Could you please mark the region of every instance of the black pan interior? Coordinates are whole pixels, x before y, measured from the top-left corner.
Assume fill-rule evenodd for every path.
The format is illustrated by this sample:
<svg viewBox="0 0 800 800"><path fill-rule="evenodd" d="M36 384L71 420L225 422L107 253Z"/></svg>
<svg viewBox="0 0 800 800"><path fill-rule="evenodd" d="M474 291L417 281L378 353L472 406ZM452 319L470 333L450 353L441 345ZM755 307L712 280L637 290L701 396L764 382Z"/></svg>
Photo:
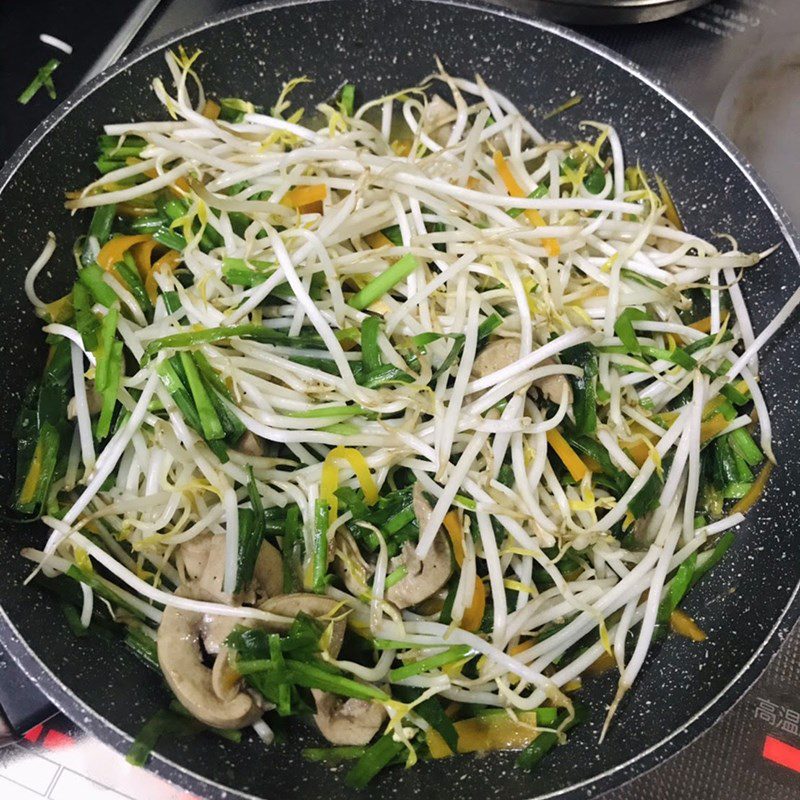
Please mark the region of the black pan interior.
<svg viewBox="0 0 800 800"><path fill-rule="evenodd" d="M477 72L527 110L546 136L576 137L580 119L611 121L621 133L628 159L664 176L688 226L706 237L720 231L734 232L743 248L758 250L779 242L782 248L747 276L744 286L757 329L761 329L797 282L797 262L786 228L742 168L676 104L627 70L559 33L489 9L432 2L337 0L277 7L258 7L181 37L188 49L202 48L199 70L212 96L246 96L269 107L284 80L306 73L315 83L300 90L304 104L329 97L344 80L355 81L365 97L416 83L430 71L438 54L452 73L470 76ZM758 673L777 641L761 649L776 625L785 631L799 606L783 617L800 578L800 527L795 489L798 455L796 388L799 342L787 329L763 356L764 389L772 407L777 453L781 463L764 498L739 531L736 543L724 564L692 594L687 608L710 637L701 645L671 636L654 651L602 747L596 736L615 683L612 674L588 682L583 693L591 708L591 719L532 776L515 770L513 754L458 758L391 772L374 784L374 796L408 796L418 792L441 798L538 797L584 782L580 795L616 784L660 759L709 725ZM0 411L0 472L6 481L12 473L11 431L23 383L41 366L46 348L22 289L23 273L42 247L48 229L58 234L59 250L37 287L46 298L59 297L73 280L70 244L87 222L62 210L63 193L91 180L95 137L104 122L164 116L148 85L154 77L166 74L161 48L130 60L64 106L27 145L31 152L6 167L0 198L0 288L0 382L4 398ZM166 701L160 682L125 649L71 636L55 603L20 584L28 569L17 553L24 543L43 542L41 527L3 522L0 538L0 601L10 622L61 686L39 668L19 644L14 649L73 718L117 747ZM162 743L155 769L207 796L220 796L223 787L261 797L346 798L352 793L324 766L304 763L298 751L315 737L301 727L286 743L267 751L252 736L237 747L210 736ZM581 106L544 122L540 113L562 103L574 91L584 96ZM670 743L632 763L670 735Z"/></svg>

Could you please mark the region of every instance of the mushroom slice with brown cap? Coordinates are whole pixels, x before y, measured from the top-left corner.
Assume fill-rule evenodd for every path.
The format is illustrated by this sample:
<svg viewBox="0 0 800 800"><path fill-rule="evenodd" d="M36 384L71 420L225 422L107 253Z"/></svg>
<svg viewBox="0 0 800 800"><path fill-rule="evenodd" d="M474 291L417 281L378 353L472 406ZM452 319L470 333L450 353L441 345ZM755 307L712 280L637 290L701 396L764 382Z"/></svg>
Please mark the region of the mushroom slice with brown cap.
<svg viewBox="0 0 800 800"><path fill-rule="evenodd" d="M491 342L482 349L473 362L472 373L472 378L481 378L512 364L519 359L520 345L517 339L502 338Z"/></svg>
<svg viewBox="0 0 800 800"><path fill-rule="evenodd" d="M211 673L211 680L212 688L217 697L226 702L232 701L240 691L241 681L241 676L229 662L229 649L223 645L216 656Z"/></svg>
<svg viewBox="0 0 800 800"><path fill-rule="evenodd" d="M255 564L253 575L253 586L256 592L257 602L280 594L283 590L283 566L281 552L269 542L264 541L261 545Z"/></svg>
<svg viewBox="0 0 800 800"><path fill-rule="evenodd" d="M200 639L203 614L167 605L158 630L157 647L159 663L166 680L180 702L198 720L212 727L224 729L240 728L252 723L261 716L261 711L249 694L239 689L224 700L217 696L212 683L212 670L204 665ZM180 597L192 597L194 593L184 587L176 592Z"/></svg>
<svg viewBox="0 0 800 800"><path fill-rule="evenodd" d="M225 603L232 603L235 597L223 591L226 555L225 535L202 534L180 546L179 554L182 567L188 581L193 583L204 598ZM262 542L255 564L252 582L245 592L236 595L235 599L240 602L258 601L281 593L283 583L281 554L274 546L267 542Z"/></svg>
<svg viewBox="0 0 800 800"><path fill-rule="evenodd" d="M295 617L300 613L304 613L323 622L332 622L330 640L327 649L331 657L336 658L340 652L346 627L346 623L343 618L335 620L329 618L341 604L337 601L326 596L307 593L294 593L270 598L259 606L261 610L286 618L286 622L274 621L263 623L263 627L271 631L281 633L288 632Z"/></svg>
<svg viewBox="0 0 800 800"><path fill-rule="evenodd" d="M519 342L514 339L498 339L485 346L474 360L472 371L472 378L481 378L515 363L519 358ZM533 380L532 385L538 389L544 397L555 403L561 402L563 392L567 391L568 403L572 404L572 390L569 382L564 375L552 375ZM547 358L537 366L541 367L558 363L552 358Z"/></svg>
<svg viewBox="0 0 800 800"><path fill-rule="evenodd" d="M441 589L450 577L452 570L450 547L440 528L430 549L423 560L417 556L414 546L408 542L404 543L401 554L391 560L391 570L405 566L408 574L386 591L386 599L402 609L421 603ZM414 510L421 530L425 527L432 513L432 509L423 494L421 486L417 482L414 486L412 497Z"/></svg>
<svg viewBox="0 0 800 800"><path fill-rule="evenodd" d="M329 742L335 745L360 746L367 744L379 730L388 716L384 706L374 701L353 698L345 699L334 694L316 689L311 689L317 711L314 718L321 733Z"/></svg>
<svg viewBox="0 0 800 800"><path fill-rule="evenodd" d="M453 124L457 116L457 111L453 106L438 95L434 95L429 99L422 116L422 121L431 139L442 147L446 147L448 141L453 129Z"/></svg>
<svg viewBox="0 0 800 800"><path fill-rule="evenodd" d="M265 453L264 441L250 431L246 431L239 440L235 449L245 455L259 457L263 457Z"/></svg>
<svg viewBox="0 0 800 800"><path fill-rule="evenodd" d="M213 656L221 651L227 638L237 625L246 625L253 622L245 618L207 614L202 618L200 633L205 651Z"/></svg>

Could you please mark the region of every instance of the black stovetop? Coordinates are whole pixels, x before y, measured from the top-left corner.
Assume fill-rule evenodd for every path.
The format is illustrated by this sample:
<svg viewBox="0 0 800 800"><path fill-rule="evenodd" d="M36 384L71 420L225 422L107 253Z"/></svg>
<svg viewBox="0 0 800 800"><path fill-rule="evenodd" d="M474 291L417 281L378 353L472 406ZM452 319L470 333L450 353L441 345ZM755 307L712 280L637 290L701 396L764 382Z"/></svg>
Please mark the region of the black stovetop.
<svg viewBox="0 0 800 800"><path fill-rule="evenodd" d="M638 26L585 28L580 31L635 61L683 97L705 117L714 119L742 148L796 220L800 223L800 165L794 147L793 109L800 107L800 7L797 0L726 0L664 22ZM791 634L762 677L743 698L717 725L692 745L651 772L605 796L607 800L723 800L800 800L800 627ZM55 104L43 94L24 108L14 100L46 59L57 56L63 62L53 77L61 98L70 92L147 0L81 0L80 4L49 0L32 0L28 3L0 1L0 109L0 160L5 159ZM79 732L78 726L58 715L29 733L25 742L0 750L0 797L6 800L35 798L122 797L168 800L189 797L125 765L123 760ZM234 0L163 0L129 46L142 45L219 12L245 3ZM0 704L6 703L23 729L53 712L37 691L0 652ZM767 113L775 135L768 148L754 148L748 124ZM41 32L57 36L75 47L72 56L63 55L38 41ZM494 0L510 7L524 8L525 0Z"/></svg>

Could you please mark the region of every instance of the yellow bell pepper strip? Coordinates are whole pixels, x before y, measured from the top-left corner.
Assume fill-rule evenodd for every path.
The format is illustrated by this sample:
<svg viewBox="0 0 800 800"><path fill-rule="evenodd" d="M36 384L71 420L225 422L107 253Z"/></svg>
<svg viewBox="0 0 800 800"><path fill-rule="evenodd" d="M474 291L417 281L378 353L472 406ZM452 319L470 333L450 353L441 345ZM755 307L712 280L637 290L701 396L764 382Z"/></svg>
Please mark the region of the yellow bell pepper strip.
<svg viewBox="0 0 800 800"><path fill-rule="evenodd" d="M681 231L685 230L684 226L677 211L676 207L664 182L660 176L656 175L655 178L659 191L661 201L665 207L665 216L677 229Z"/></svg>
<svg viewBox="0 0 800 800"><path fill-rule="evenodd" d="M52 321L56 323L63 323L69 320L73 313L73 309L72 292L58 299L46 304L46 311Z"/></svg>
<svg viewBox="0 0 800 800"><path fill-rule="evenodd" d="M178 198L182 198L191 193L191 188L188 181L185 177L181 176L171 185L167 187L170 192ZM144 172L144 174L151 179L157 178L159 174L155 168L153 168Z"/></svg>
<svg viewBox="0 0 800 800"><path fill-rule="evenodd" d="M141 279L144 284L147 294L151 302L155 303L157 295L157 287L151 276L153 268L152 259L152 252L159 243L152 239L139 243L133 246L132 251L137 270Z"/></svg>
<svg viewBox="0 0 800 800"><path fill-rule="evenodd" d="M154 263L145 280L145 288L154 303L158 288L154 276L160 272L172 271L182 260L182 255L179 251L173 250L169 250Z"/></svg>
<svg viewBox="0 0 800 800"><path fill-rule="evenodd" d="M649 457L650 449L642 439L631 442L622 442L622 448L638 467L642 467Z"/></svg>
<svg viewBox="0 0 800 800"><path fill-rule="evenodd" d="M728 421L722 413L715 413L711 418L706 421L701 423L701 443L705 443L720 434L729 424L729 419Z"/></svg>
<svg viewBox="0 0 800 800"><path fill-rule="evenodd" d="M394 245L392 241L381 231L376 231L365 236L364 241L373 249L377 249L383 247L393 247Z"/></svg>
<svg viewBox="0 0 800 800"><path fill-rule="evenodd" d="M459 567L463 564L464 556L463 533L459 520L458 512L453 510L447 513L444 519L444 525L451 542L455 559Z"/></svg>
<svg viewBox="0 0 800 800"><path fill-rule="evenodd" d="M486 590L483 582L480 578L476 577L475 586L471 603L464 613L460 625L461 628L467 631L474 632L478 631L482 623L486 605Z"/></svg>
<svg viewBox="0 0 800 800"><path fill-rule="evenodd" d="M391 142L391 148L396 155L402 157L407 157L411 152L413 141L409 139L396 139Z"/></svg>
<svg viewBox="0 0 800 800"><path fill-rule="evenodd" d="M474 589L471 604L465 611L460 624L462 629L472 632L479 630L485 612L486 600L486 591L482 580L476 576ZM445 529L451 541L455 560L459 568L463 565L464 557L464 535L457 511L451 511L445 516L444 523Z"/></svg>
<svg viewBox="0 0 800 800"><path fill-rule="evenodd" d="M518 714L519 723L502 711L490 713L485 715L458 721L454 723L458 736L457 752L461 754L466 753L521 749L535 739L540 733L532 728L538 725L551 725L555 719L556 709L545 708L537 711L522 712ZM426 733L427 742L431 755L434 759L444 758L454 754L438 732L431 728Z"/></svg>
<svg viewBox="0 0 800 800"><path fill-rule="evenodd" d="M148 235L141 234L137 235L128 235L111 238L100 250L96 260L99 266L108 271L112 271L115 265L122 260L124 255L129 249L135 245L146 241L152 238Z"/></svg>
<svg viewBox="0 0 800 800"><path fill-rule="evenodd" d="M617 665L614 656L604 651L584 672L585 675L595 676L603 674L608 671L615 668Z"/></svg>
<svg viewBox="0 0 800 800"><path fill-rule="evenodd" d="M546 436L548 443L553 449L576 482L580 482L583 478L590 470L557 429L554 428L547 431Z"/></svg>
<svg viewBox="0 0 800 800"><path fill-rule="evenodd" d="M219 105L214 101L210 99L207 99L201 113L205 117L212 120L217 120L219 117L221 109Z"/></svg>
<svg viewBox="0 0 800 800"><path fill-rule="evenodd" d="M44 445L44 439L40 437L37 443L29 469L23 484L17 501L19 505L26 505L33 501L39 482L42 472Z"/></svg>
<svg viewBox="0 0 800 800"><path fill-rule="evenodd" d="M525 197L525 193L516 180L511 171L501 151L495 151L493 158L495 166L510 196L520 198ZM547 226L547 222L536 209L526 209L523 213L531 224L535 227ZM551 238L544 238L543 243L548 255L557 257L560 253L560 246L558 240Z"/></svg>
<svg viewBox="0 0 800 800"><path fill-rule="evenodd" d="M508 655L515 656L526 651L534 645L535 641L534 639L527 639L529 640L524 640L515 645L508 650Z"/></svg>
<svg viewBox="0 0 800 800"><path fill-rule="evenodd" d="M747 492L731 509L731 513L746 513L757 501L765 489L775 465L769 460L762 469L750 488Z"/></svg>
<svg viewBox="0 0 800 800"><path fill-rule="evenodd" d="M687 325L692 328L702 333L710 334L711 330L711 317L708 316ZM727 323L729 316L729 312L724 311L721 316L721 323L723 326Z"/></svg>
<svg viewBox="0 0 800 800"><path fill-rule="evenodd" d="M320 500L328 504L329 512L329 522L332 523L338 515L338 499L335 493L339 483L338 467L335 462L339 460L345 460L349 464L360 484L367 505L372 505L378 500L378 490L367 463L359 451L353 448L337 446L328 453L323 464L320 493Z"/></svg>
<svg viewBox="0 0 800 800"><path fill-rule="evenodd" d="M322 202L327 196L327 186L320 184L297 186L286 193L280 202L284 205L297 210L301 213L321 213L322 209Z"/></svg>
<svg viewBox="0 0 800 800"><path fill-rule="evenodd" d="M707 639L706 633L702 631L693 619L680 609L675 609L670 616L670 626L673 631L679 635L683 636L697 642L701 642Z"/></svg>

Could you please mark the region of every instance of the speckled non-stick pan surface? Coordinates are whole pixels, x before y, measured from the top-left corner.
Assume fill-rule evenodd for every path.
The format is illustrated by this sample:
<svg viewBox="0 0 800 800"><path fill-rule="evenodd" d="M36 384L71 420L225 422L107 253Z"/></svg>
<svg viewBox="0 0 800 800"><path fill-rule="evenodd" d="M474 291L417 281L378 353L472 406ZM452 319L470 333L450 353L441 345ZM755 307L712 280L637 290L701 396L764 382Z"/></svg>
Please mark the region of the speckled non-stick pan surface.
<svg viewBox="0 0 800 800"><path fill-rule="evenodd" d="M665 176L688 226L706 237L723 230L735 233L744 249L761 249L778 242L782 247L746 279L744 289L759 330L798 281L797 247L789 225L764 188L721 137L627 63L566 31L481 5L403 0L332 0L328 2L270 3L239 10L126 59L65 102L30 138L0 174L0 391L0 475L7 480L12 470L11 431L21 388L31 371L39 372L44 352L42 336L22 291L23 276L51 229L58 235L59 252L38 285L40 292L55 299L73 280L70 244L86 222L63 211L63 194L91 179L95 137L103 123L164 114L149 89L151 79L164 73L163 50L174 41L204 50L199 69L207 88L216 96L244 95L267 106L285 79L305 73L315 79L306 102L327 97L345 80L355 81L367 96L415 83L430 70L437 53L452 72L469 76L477 72L530 112L545 135L575 137L579 119L604 119L620 130L628 159ZM796 333L790 326L763 354L764 391L772 407L777 454L781 462L762 501L738 530L736 544L723 564L692 593L687 609L710 635L703 645L672 636L655 649L602 747L596 743L604 705L613 696L614 675L587 681L583 694L591 709L591 718L531 776L515 770L513 754L453 758L389 772L369 789L374 797L505 798L594 795L654 765L702 732L729 707L760 672L799 612L800 550L797 381L800 352ZM74 639L52 600L20 585L28 567L17 555L22 544L43 539L41 526L0 524L0 595L3 643L62 709L99 738L121 749L167 697L157 678L122 647L112 650L93 638ZM252 736L236 746L210 736L162 743L150 768L204 797L241 796L338 800L352 794L326 766L305 763L298 752L314 736L300 724L287 743L267 750ZM583 95L583 104L547 122L536 114L562 102L573 92Z"/></svg>

